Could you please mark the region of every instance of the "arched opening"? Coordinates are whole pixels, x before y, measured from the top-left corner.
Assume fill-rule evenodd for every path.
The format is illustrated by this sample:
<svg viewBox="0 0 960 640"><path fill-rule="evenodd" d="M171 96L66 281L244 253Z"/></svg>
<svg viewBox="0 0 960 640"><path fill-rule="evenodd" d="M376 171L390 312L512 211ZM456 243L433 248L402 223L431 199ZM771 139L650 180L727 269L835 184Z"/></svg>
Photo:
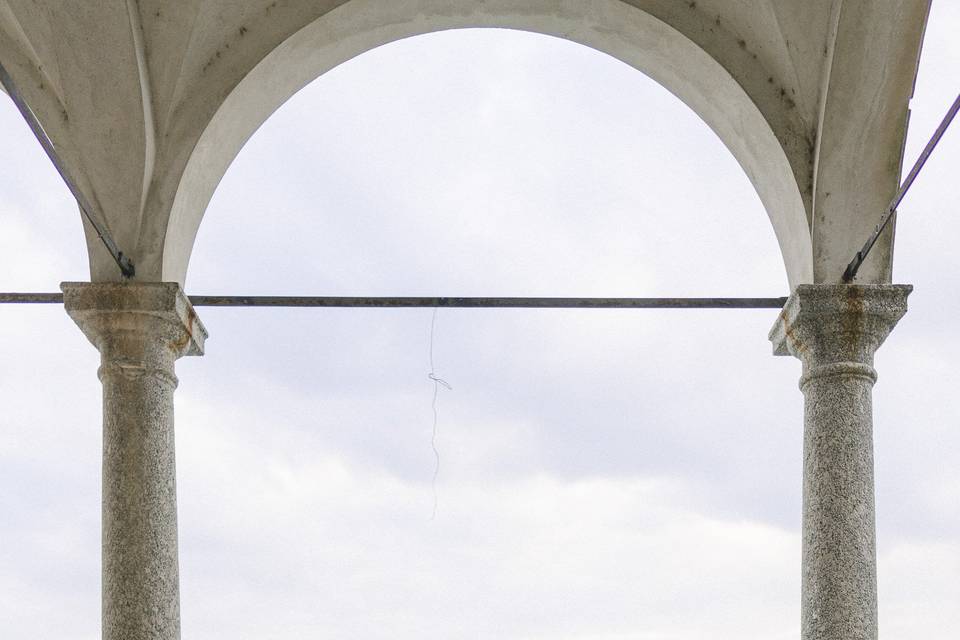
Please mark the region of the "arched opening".
<svg viewBox="0 0 960 640"><path fill-rule="evenodd" d="M530 3L524 9L505 7L492 8L472 2L402 3L386 11L381 4L351 0L308 25L273 50L232 90L203 131L175 187L163 254L163 279L183 281L201 217L217 183L246 140L281 104L309 82L343 62L383 44L419 34L466 27L503 27L562 37L606 53L640 70L670 90L707 122L741 164L759 194L776 232L791 286L812 280L809 229L804 205L789 157L768 121L737 81L716 61L685 36L651 15L617 0L564 5L560 11L554 3Z"/></svg>
<svg viewBox="0 0 960 640"><path fill-rule="evenodd" d="M208 214L220 220L214 229L201 228L204 244L230 263L207 260L202 280L190 279L189 290L229 290L237 277L253 290L297 292L263 265L283 257L275 267L313 274L319 290L329 294L642 296L647 295L781 295L788 289L775 262L776 249L754 189L718 138L674 96L636 70L590 48L561 39L508 30L444 31L382 46L335 68L282 106L244 148L217 192ZM708 262L698 259L707 250L714 258ZM231 278L212 278L211 268ZM443 277L442 273L457 274L457 282Z"/></svg>

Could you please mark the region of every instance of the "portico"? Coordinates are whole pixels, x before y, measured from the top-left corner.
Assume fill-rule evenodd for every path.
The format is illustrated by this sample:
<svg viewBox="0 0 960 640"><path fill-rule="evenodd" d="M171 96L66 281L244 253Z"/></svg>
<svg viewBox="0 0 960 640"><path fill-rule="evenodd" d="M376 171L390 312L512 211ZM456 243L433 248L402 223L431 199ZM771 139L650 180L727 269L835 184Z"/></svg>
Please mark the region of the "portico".
<svg viewBox="0 0 960 640"><path fill-rule="evenodd" d="M131 1L123 5L48 8L7 3L0 8L1 58L73 176L118 244L136 265L136 277L126 279L88 226L91 283L64 283L65 308L101 354L104 407L104 638L179 638L176 506L173 430L174 360L202 353L206 333L183 290L195 237L213 189L244 142L291 94L338 63L394 39L437 30L479 26L516 28L565 37L600 50L637 67L678 95L713 128L750 177L775 229L792 292L771 336L778 355L793 355L803 362L801 388L805 398L803 637L807 639L877 638L871 387L874 379L873 355L905 311L909 287L891 285L892 229L884 234L854 285L840 284L842 271L897 188L909 101L928 5L925 1L782 3L698 3L598 1L585 3L432 1L389 3L365 1L269 4L237 12L216 3L193 3L180 15L169 15L163 4Z"/></svg>

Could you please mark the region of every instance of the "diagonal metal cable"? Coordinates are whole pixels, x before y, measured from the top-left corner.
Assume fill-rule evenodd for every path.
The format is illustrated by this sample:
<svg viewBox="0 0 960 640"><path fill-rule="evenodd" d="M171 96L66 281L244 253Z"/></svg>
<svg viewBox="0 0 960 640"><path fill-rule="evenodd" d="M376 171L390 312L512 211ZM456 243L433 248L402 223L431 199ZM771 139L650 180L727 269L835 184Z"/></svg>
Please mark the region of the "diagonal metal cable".
<svg viewBox="0 0 960 640"><path fill-rule="evenodd" d="M869 238L847 267L842 277L843 283L850 283L855 277L859 269L876 242L895 214L897 208L942 137L960 109L960 94L959 94L913 166Z"/></svg>
<svg viewBox="0 0 960 640"><path fill-rule="evenodd" d="M19 93L14 82L4 67L0 63L0 83L13 101L19 111L64 182L76 200L83 216L85 217L117 264L124 276L129 278L135 275L134 263L119 249L103 223L94 214L94 209L78 187L61 161L52 142L32 110Z"/></svg>

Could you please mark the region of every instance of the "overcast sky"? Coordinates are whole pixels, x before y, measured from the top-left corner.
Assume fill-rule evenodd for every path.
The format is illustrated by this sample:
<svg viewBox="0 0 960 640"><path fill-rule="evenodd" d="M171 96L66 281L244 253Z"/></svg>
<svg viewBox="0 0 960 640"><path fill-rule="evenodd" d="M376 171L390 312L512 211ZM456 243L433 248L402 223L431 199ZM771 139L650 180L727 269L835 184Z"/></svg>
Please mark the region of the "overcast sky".
<svg viewBox="0 0 960 640"><path fill-rule="evenodd" d="M182 627L190 640L303 638L664 640L797 638L799 633L802 401L797 360L773 357L766 337L776 311L440 310L434 337L434 368L454 389L440 391L437 443L441 458L434 511L429 310L202 310L210 336L205 357L179 360L176 404ZM694 296L778 296L790 293L772 228L747 178L717 137L683 104L638 71L586 47L525 32L452 31L396 42L354 59L320 78L278 111L250 141L222 181L203 222L187 280L188 294ZM881 637L951 639L960 625L960 400L955 363L960 361L957 180L960 131L955 124L899 212L895 281L915 284L910 311L878 353L875 410ZM0 627L4 638L98 639L100 622L100 357L58 306L6 306L0 313ZM0 101L0 291L56 291L61 280L89 280L77 207L8 99ZM941 1L933 8L913 109L907 164L912 162L960 88L960 4Z"/></svg>

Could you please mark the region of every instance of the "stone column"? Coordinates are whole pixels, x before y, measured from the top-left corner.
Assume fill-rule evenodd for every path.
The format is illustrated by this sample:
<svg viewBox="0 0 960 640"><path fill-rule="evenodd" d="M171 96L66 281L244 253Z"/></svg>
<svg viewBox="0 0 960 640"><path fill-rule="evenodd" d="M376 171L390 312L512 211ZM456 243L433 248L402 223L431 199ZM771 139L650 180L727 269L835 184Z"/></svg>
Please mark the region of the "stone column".
<svg viewBox="0 0 960 640"><path fill-rule="evenodd" d="M906 300L913 287L901 285L800 285L790 298L770 334L776 355L793 355L802 361L803 372L799 383L805 399L804 432L801 639L806 640L877 640L877 598L872 415L872 388L877 378L873 363L874 353L906 311Z"/></svg>
<svg viewBox="0 0 960 640"><path fill-rule="evenodd" d="M103 388L102 547L102 634L103 640L177 640L180 635L173 397L177 382L173 362L182 355L201 355L207 333L177 283L62 283L66 310L101 354L99 375Z"/></svg>

